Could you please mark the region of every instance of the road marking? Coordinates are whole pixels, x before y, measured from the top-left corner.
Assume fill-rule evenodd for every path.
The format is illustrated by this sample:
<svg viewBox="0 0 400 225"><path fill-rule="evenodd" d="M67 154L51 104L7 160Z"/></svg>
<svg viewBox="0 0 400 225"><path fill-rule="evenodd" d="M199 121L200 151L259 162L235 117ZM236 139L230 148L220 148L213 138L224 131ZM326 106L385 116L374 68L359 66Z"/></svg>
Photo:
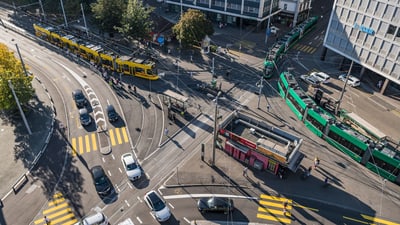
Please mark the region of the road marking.
<svg viewBox="0 0 400 225"><path fill-rule="evenodd" d="M184 219L188 224L191 224L191 222L192 221L188 220L185 216Z"/></svg>
<svg viewBox="0 0 400 225"><path fill-rule="evenodd" d="M295 207L311 210L317 212L320 210L314 208L308 207L295 203L291 205L293 205L293 207Z"/></svg>
<svg viewBox="0 0 400 225"><path fill-rule="evenodd" d="M288 218L284 218L273 216L261 214L257 214L257 218L268 220L280 222L290 224L291 222L292 221ZM291 216L290 212L286 212L286 214L289 218Z"/></svg>
<svg viewBox="0 0 400 225"><path fill-rule="evenodd" d="M360 223L367 224L371 224L371 223L364 221L363 221L356 219L344 216L343 217L343 218L349 220L354 221Z"/></svg>
<svg viewBox="0 0 400 225"><path fill-rule="evenodd" d="M93 151L97 151L97 144L96 137L95 133L93 133L91 134L92 140Z"/></svg>
<svg viewBox="0 0 400 225"><path fill-rule="evenodd" d="M77 152L76 151L76 146L77 142L76 144L76 138L72 138L72 144L71 142L72 146L72 155L73 157L76 156Z"/></svg>
<svg viewBox="0 0 400 225"><path fill-rule="evenodd" d="M272 202L260 200L259 203L260 204L264 205L265 206L269 206L279 208L283 208L283 202L279 202L279 203ZM292 209L292 205L290 204L288 204L287 209L290 209L288 210Z"/></svg>
<svg viewBox="0 0 400 225"><path fill-rule="evenodd" d="M292 200L290 199L280 197L267 195L263 194L262 195L261 193L260 198L264 199L268 199L278 201L283 201L287 200L289 202L287 203L292 203Z"/></svg>
<svg viewBox="0 0 400 225"><path fill-rule="evenodd" d="M79 153L82 154L84 153L83 146L83 138L81 137L78 138L79 148Z"/></svg>
<svg viewBox="0 0 400 225"><path fill-rule="evenodd" d="M361 215L363 218L377 223L391 225L400 225L399 223L397 223L386 220L374 217L362 214Z"/></svg>
<svg viewBox="0 0 400 225"><path fill-rule="evenodd" d="M114 131L111 129L110 131L109 129L110 136L109 134L110 137L112 146L115 146L116 144L114 135Z"/></svg>
<svg viewBox="0 0 400 225"><path fill-rule="evenodd" d="M118 143L118 144L122 144L122 141L120 132L120 128L116 128L115 131L117 137Z"/></svg>
<svg viewBox="0 0 400 225"><path fill-rule="evenodd" d="M140 224L144 223L139 219L141 218L137 217L136 218L139 222Z"/></svg>
<svg viewBox="0 0 400 225"><path fill-rule="evenodd" d="M86 152L90 152L90 142L89 135L85 135L86 150Z"/></svg>
<svg viewBox="0 0 400 225"><path fill-rule="evenodd" d="M123 137L125 142L127 143L129 141L128 136L126 131L126 127L122 127L121 131L122 130Z"/></svg>
<svg viewBox="0 0 400 225"><path fill-rule="evenodd" d="M56 211L62 208L64 208L68 206L69 205L65 202L66 203L63 203L49 209L43 211L43 214L46 215L54 211Z"/></svg>

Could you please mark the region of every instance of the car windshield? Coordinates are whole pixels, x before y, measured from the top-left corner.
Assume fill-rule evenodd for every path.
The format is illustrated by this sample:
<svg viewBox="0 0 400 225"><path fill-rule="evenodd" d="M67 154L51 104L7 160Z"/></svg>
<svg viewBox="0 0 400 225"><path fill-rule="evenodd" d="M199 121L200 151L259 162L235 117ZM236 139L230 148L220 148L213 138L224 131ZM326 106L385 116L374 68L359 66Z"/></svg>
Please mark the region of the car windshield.
<svg viewBox="0 0 400 225"><path fill-rule="evenodd" d="M133 170L139 167L137 165L136 163L130 163L132 164L128 164L127 163L126 168L128 171Z"/></svg>
<svg viewBox="0 0 400 225"><path fill-rule="evenodd" d="M160 201L162 200L158 198L153 202L154 204L154 209L155 211L159 211L165 208L165 205L163 201Z"/></svg>
<svg viewBox="0 0 400 225"><path fill-rule="evenodd" d="M87 120L88 120L89 116L88 114L81 114L80 117L80 119L84 121Z"/></svg>
<svg viewBox="0 0 400 225"><path fill-rule="evenodd" d="M101 185L107 182L107 180L105 176L101 176L95 179L95 184L97 185Z"/></svg>

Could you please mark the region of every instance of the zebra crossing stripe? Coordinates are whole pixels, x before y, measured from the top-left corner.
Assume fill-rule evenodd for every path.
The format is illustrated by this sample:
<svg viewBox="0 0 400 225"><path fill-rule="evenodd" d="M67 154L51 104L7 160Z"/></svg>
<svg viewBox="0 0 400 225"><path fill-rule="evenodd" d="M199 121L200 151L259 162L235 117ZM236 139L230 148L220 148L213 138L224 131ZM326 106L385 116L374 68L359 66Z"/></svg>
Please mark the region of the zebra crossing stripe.
<svg viewBox="0 0 400 225"><path fill-rule="evenodd" d="M90 142L89 135L85 135L86 150L86 152L90 152Z"/></svg>
<svg viewBox="0 0 400 225"><path fill-rule="evenodd" d="M97 144L96 137L95 133L93 133L91 134L92 140L93 151L97 151Z"/></svg>
<svg viewBox="0 0 400 225"><path fill-rule="evenodd" d="M127 143L129 141L126 129L126 127L122 127L122 132L125 143Z"/></svg>

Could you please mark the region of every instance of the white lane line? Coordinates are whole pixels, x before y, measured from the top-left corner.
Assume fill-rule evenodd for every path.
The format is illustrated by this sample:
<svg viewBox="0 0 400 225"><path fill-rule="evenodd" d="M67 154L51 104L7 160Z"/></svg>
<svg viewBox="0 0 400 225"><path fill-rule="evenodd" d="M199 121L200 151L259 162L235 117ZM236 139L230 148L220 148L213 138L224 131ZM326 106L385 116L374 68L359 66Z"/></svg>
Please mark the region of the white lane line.
<svg viewBox="0 0 400 225"><path fill-rule="evenodd" d="M164 199L177 199L190 198L194 198L211 197L213 196L218 197L235 198L245 199L249 199L254 200L259 199L256 197L252 197L236 195L217 194L185 194L183 195L175 195L163 196Z"/></svg>

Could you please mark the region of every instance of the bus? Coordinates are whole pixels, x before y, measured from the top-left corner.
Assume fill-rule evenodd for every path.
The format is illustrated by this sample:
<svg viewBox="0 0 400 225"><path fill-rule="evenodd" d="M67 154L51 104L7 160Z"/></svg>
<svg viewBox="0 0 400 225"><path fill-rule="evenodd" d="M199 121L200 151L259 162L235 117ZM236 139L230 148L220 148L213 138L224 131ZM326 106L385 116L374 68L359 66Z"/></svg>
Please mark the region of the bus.
<svg viewBox="0 0 400 225"><path fill-rule="evenodd" d="M331 145L347 155L354 160L380 176L395 183L400 184L400 151L392 148L386 145L382 138L386 136L371 125L352 114L346 114L347 118L351 117L354 124L358 124L360 127L356 129L348 123L348 120L340 121L334 116L320 107L309 97L305 93L299 86L294 76L288 72L284 72L280 74L278 82L278 90L281 97L285 99L288 106L294 113L305 125L308 129ZM369 133L374 135L365 135Z"/></svg>

